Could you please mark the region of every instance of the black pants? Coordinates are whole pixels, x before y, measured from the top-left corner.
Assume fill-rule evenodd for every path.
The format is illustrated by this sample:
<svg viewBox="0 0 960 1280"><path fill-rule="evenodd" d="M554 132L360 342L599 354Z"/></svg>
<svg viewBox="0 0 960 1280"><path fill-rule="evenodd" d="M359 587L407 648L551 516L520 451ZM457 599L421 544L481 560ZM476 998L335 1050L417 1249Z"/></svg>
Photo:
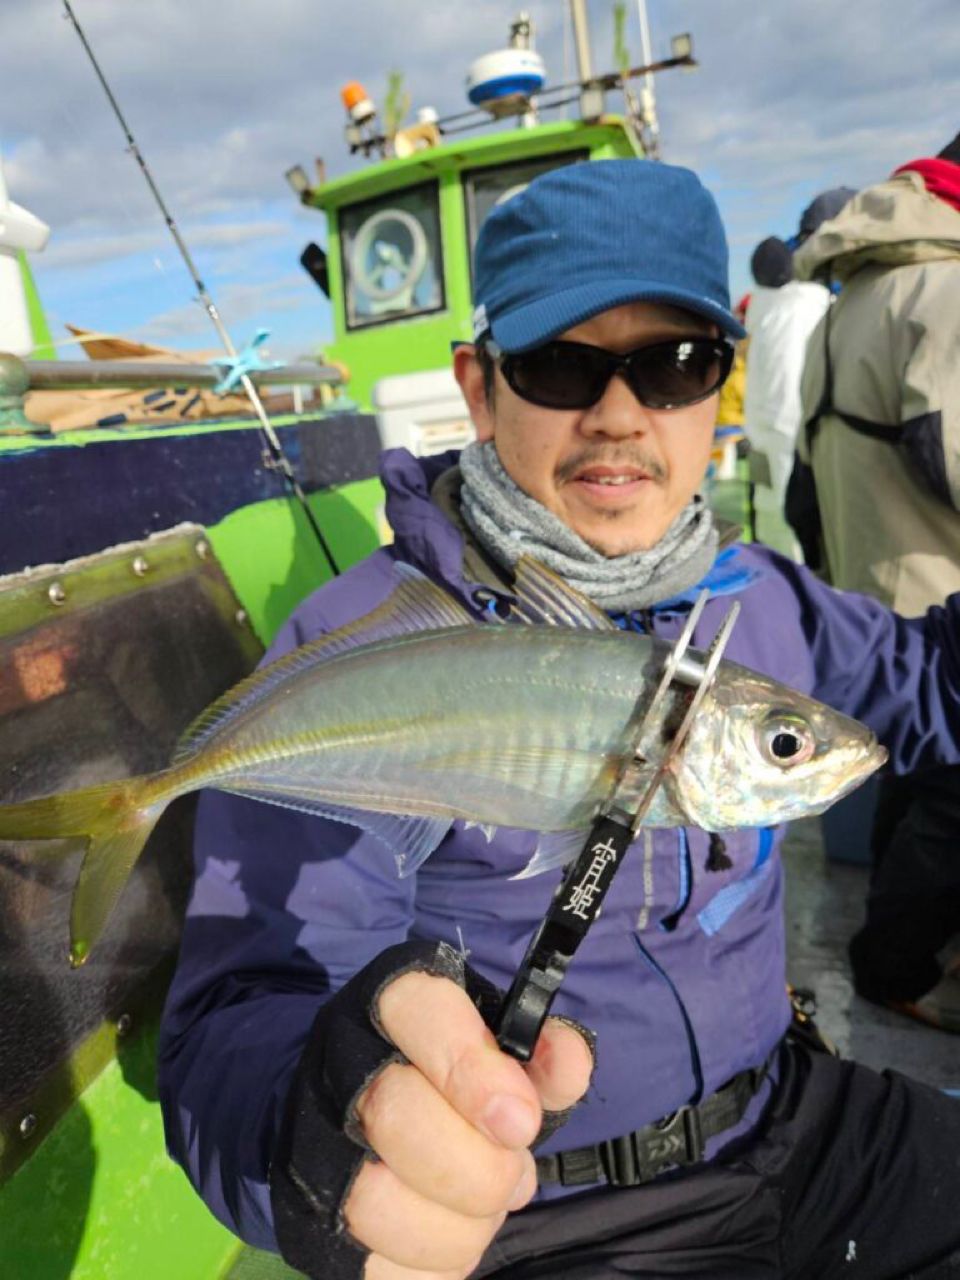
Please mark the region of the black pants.
<svg viewBox="0 0 960 1280"><path fill-rule="evenodd" d="M866 923L850 943L850 955L856 990L874 1001L916 999L934 986L942 974L935 955L960 929L960 766L930 770L903 778L885 777L881 784L872 842L874 865L867 902Z"/></svg>
<svg viewBox="0 0 960 1280"><path fill-rule="evenodd" d="M613 1280L623 1277L694 1277L711 1280L960 1280L960 1101L892 1072L881 1074L793 1043L782 1048L778 1090L757 1132L735 1152L726 1151L719 1161L636 1188L596 1191L533 1207L510 1217L474 1276L510 1280Z"/></svg>

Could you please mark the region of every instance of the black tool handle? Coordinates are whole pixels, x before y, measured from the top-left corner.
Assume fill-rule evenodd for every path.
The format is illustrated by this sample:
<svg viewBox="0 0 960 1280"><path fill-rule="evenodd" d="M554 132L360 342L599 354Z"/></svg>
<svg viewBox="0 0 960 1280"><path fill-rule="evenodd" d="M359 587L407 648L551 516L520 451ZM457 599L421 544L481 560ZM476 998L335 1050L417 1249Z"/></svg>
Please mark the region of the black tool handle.
<svg viewBox="0 0 960 1280"><path fill-rule="evenodd" d="M629 824L605 815L597 819L578 858L568 869L539 928L531 941L501 1009L497 1027L497 1042L505 1052L521 1061L529 1060L567 967L578 946L599 914L602 902L622 859L634 836Z"/></svg>

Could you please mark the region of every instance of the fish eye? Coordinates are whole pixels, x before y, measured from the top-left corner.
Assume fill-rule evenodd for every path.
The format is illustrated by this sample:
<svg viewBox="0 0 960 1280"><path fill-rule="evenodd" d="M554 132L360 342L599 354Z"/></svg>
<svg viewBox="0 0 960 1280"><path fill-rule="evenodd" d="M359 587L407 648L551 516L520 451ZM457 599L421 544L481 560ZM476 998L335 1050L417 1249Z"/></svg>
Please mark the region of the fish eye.
<svg viewBox="0 0 960 1280"><path fill-rule="evenodd" d="M799 716L776 713L766 719L759 728L759 744L761 753L768 762L786 768L807 762L814 755L816 744L814 734L808 723Z"/></svg>

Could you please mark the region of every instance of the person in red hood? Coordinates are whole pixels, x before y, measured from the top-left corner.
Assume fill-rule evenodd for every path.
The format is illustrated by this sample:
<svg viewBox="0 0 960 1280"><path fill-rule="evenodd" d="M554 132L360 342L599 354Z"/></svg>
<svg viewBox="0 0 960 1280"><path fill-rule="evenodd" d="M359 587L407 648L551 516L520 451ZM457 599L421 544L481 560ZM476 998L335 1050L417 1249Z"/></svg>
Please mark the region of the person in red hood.
<svg viewBox="0 0 960 1280"><path fill-rule="evenodd" d="M896 170L894 176L901 173L910 172L918 173L923 179L927 191L950 204L960 212L960 132L936 157L914 160Z"/></svg>
<svg viewBox="0 0 960 1280"><path fill-rule="evenodd" d="M960 587L960 133L936 156L905 163L885 182L863 191L797 251L793 261L797 277L843 283L842 291L809 343L803 382L803 429L797 445L802 459L812 462L822 522L823 565L832 585L869 594L907 615L922 613ZM960 770L954 767L883 780L872 840L874 864L864 926L852 941L850 953L857 992L951 1033L960 1033L960 857Z"/></svg>

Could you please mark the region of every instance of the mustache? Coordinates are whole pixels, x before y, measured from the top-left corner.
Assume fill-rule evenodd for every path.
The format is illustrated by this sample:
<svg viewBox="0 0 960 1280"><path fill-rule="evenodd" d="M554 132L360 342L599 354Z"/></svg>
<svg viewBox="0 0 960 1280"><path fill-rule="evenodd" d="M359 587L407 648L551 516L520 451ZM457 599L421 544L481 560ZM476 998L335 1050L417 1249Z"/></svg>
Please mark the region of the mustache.
<svg viewBox="0 0 960 1280"><path fill-rule="evenodd" d="M580 471L591 466L622 467L632 468L643 472L656 482L661 482L666 479L666 469L662 462L657 458L634 445L622 445L613 449L607 448L585 448L558 464L554 472L555 481L559 484L569 481Z"/></svg>

